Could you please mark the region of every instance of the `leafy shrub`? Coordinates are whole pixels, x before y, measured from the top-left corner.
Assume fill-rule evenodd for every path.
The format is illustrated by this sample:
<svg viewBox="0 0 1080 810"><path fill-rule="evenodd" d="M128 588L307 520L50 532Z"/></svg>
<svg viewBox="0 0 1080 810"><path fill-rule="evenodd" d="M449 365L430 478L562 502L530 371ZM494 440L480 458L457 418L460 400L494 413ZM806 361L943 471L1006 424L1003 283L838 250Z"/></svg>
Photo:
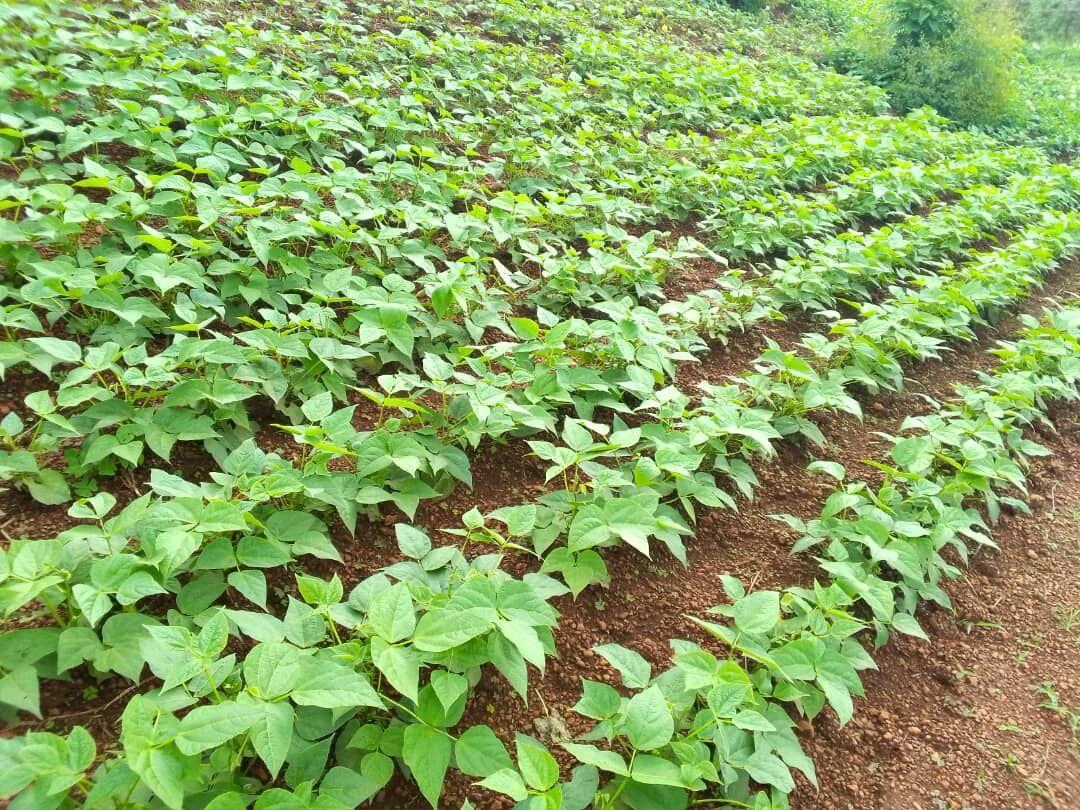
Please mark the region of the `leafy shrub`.
<svg viewBox="0 0 1080 810"><path fill-rule="evenodd" d="M959 26L961 21L961 0L890 0L892 17L892 27L896 45L901 48L918 47L929 44L939 44L948 39Z"/></svg>
<svg viewBox="0 0 1080 810"><path fill-rule="evenodd" d="M878 8L872 6L865 19L833 54L833 60L839 67L860 72L889 90L895 108L907 110L929 105L960 123L986 125L1003 121L1015 92L1014 67L1019 38L1011 10L1003 0L890 0Z"/></svg>

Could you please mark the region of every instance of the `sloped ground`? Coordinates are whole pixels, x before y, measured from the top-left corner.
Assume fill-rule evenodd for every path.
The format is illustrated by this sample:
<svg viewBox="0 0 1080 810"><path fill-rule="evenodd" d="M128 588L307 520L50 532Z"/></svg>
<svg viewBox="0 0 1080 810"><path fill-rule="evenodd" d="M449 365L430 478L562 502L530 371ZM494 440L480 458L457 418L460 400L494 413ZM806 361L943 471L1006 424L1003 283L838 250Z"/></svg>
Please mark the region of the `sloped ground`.
<svg viewBox="0 0 1080 810"><path fill-rule="evenodd" d="M613 642L636 648L657 671L670 663L669 638L695 638L723 656L685 617L727 600L717 575L737 574L752 591L807 583L821 573L771 513L815 514L834 487L805 466L816 455L874 481L862 459L881 456L905 415L931 407L915 395L867 394L865 384L940 395L992 361L986 350L1020 324L1006 317L996 333L980 326L1018 307L1034 314L1077 293L1075 266L1053 271L1080 243L1080 172L923 115L887 116L880 92L768 47L766 35L685 5L275 3L239 23L218 2L150 9L136 2L77 8L49 2L6 6L3 194L0 247L5 263L2 409L5 421L3 627L6 790L48 764L22 733L89 727L98 747L87 762L87 735L57 758L74 769L14 800L35 810L94 788L177 807L222 793L227 807L303 799L313 780L327 810L374 800L381 807L510 805L475 784L523 731L551 746L567 779L573 758L558 745L592 724L573 712L584 676L619 683L591 646ZM794 735L821 759L822 794L799 788L796 802L862 806L921 800L923 738L963 762L961 726L930 725L932 698L895 665L970 668L939 612L924 612L935 655L908 641L886 648L851 727L835 731L830 708ZM747 771L748 746L773 745L762 725L797 710L754 686L728 764ZM475 633L449 600L462 580L515 590L510 610ZM564 457L616 427L630 444L596 449L592 471L546 478L539 439ZM1033 788L1067 794L1067 761L1017 746L1016 772ZM772 798L733 777L728 796L782 807L796 753L786 762L767 750L756 783L777 786ZM537 520L511 532L492 510L516 504L542 512L560 490L576 499L553 535ZM612 504L632 510L584 550L570 550L571 517ZM956 676L963 689L996 688L1025 728L1006 650L985 679ZM897 702L882 721L905 754L880 770L881 742L866 725L879 694ZM302 675L277 691L253 658L269 649ZM637 810L680 805L685 779L666 770L667 799L623 797ZM843 749L860 732L869 776L852 782ZM649 401L676 383L693 398L659 418ZM1073 706L1075 685L1049 663L1038 677L1055 681L1060 707ZM371 607L389 577L399 579L391 619ZM535 573L561 551L583 569L544 567L582 593ZM502 543L504 574L468 566ZM953 599L973 616L992 611L957 584ZM695 383L734 385L710 406ZM1021 536L1019 562L1052 559ZM712 419L719 427L711 445L688 443ZM992 635L976 629L964 654L974 658ZM980 560L974 587L1006 570ZM1064 624L1076 594L1054 591ZM482 756L461 743L467 729L480 731ZM1012 799L993 771L987 796ZM473 506L502 536L478 532ZM1011 631L1022 646L1039 618ZM659 451L619 419L668 445Z"/></svg>

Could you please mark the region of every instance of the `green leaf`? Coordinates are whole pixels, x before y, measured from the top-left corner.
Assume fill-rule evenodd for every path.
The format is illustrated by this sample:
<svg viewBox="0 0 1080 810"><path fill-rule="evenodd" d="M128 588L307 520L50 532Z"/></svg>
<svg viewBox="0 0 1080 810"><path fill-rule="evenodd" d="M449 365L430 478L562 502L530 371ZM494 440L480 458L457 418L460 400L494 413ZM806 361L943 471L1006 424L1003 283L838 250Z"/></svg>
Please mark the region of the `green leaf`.
<svg viewBox="0 0 1080 810"><path fill-rule="evenodd" d="M325 772L333 737L329 736L319 740L309 741L294 733L293 743L289 752L284 779L287 785L301 787L304 782L312 782L320 778Z"/></svg>
<svg viewBox="0 0 1080 810"><path fill-rule="evenodd" d="M250 797L238 791L231 791L224 793L220 793L205 806L204 810L247 810L250 803ZM271 789L262 795L272 801L273 795L275 789Z"/></svg>
<svg viewBox="0 0 1080 810"><path fill-rule="evenodd" d="M329 415L333 410L333 398L330 392L327 391L308 399L302 404L301 409L304 415L310 422L315 423L319 422Z"/></svg>
<svg viewBox="0 0 1080 810"><path fill-rule="evenodd" d="M560 573L575 598L589 585L598 583L605 584L609 582L609 574L602 557L593 550L588 549L575 554L564 548L557 548L545 558L540 572L556 571Z"/></svg>
<svg viewBox="0 0 1080 810"><path fill-rule="evenodd" d="M601 720L614 716L620 709L622 702L622 697L614 688L607 684L589 680L583 680L582 696L574 707L574 711L592 719Z"/></svg>
<svg viewBox="0 0 1080 810"><path fill-rule="evenodd" d="M512 768L513 764L508 753L502 743L490 728L484 724L469 727L458 739L454 748L455 761L458 769L471 776L487 777L502 769Z"/></svg>
<svg viewBox="0 0 1080 810"><path fill-rule="evenodd" d="M329 709L355 708L364 706L384 709L384 704L369 682L366 676L344 666L324 660L314 660L308 659L304 664L291 698L298 705L316 706Z"/></svg>
<svg viewBox="0 0 1080 810"><path fill-rule="evenodd" d="M246 569L232 572L227 576L227 583L238 591L250 601L265 610L267 609L266 603L267 591L265 576L261 571Z"/></svg>
<svg viewBox="0 0 1080 810"><path fill-rule="evenodd" d="M654 755L641 754L635 758L632 769L631 778L636 782L653 785L665 785L675 787L689 787L686 782L679 767L675 762Z"/></svg>
<svg viewBox="0 0 1080 810"><path fill-rule="evenodd" d="M723 588L728 597L734 601L741 599L746 595L745 589L740 580L730 575L722 574L720 578Z"/></svg>
<svg viewBox="0 0 1080 810"><path fill-rule="evenodd" d="M750 594L736 601L733 610L734 621L739 632L756 635L767 633L775 627L780 618L779 593L774 591L759 591Z"/></svg>
<svg viewBox="0 0 1080 810"><path fill-rule="evenodd" d="M843 481L845 477L845 469L843 465L839 463L825 460L816 460L807 466L808 472L821 472L833 478L838 481Z"/></svg>
<svg viewBox="0 0 1080 810"><path fill-rule="evenodd" d="M28 492L37 502L47 505L55 505L68 502L72 497L69 486L61 473L55 470L46 469L40 471L33 478L27 479L26 484Z"/></svg>
<svg viewBox="0 0 1080 810"><path fill-rule="evenodd" d="M468 680L465 676L439 669L431 673L430 683L443 708L448 712L468 692L469 686Z"/></svg>
<svg viewBox="0 0 1080 810"><path fill-rule="evenodd" d="M334 767L329 771L320 784L320 797L330 797L340 802L343 808L359 807L378 793L392 778L394 771L393 760L384 754L377 752L370 752L361 759L359 771L341 766Z"/></svg>
<svg viewBox="0 0 1080 810"><path fill-rule="evenodd" d="M892 616L891 625L899 632L922 639L928 640L928 637L914 617L909 614L898 612Z"/></svg>
<svg viewBox="0 0 1080 810"><path fill-rule="evenodd" d="M67 738L67 765L72 772L81 773L90 768L93 763L97 753L96 743L88 731L83 726L74 726Z"/></svg>
<svg viewBox="0 0 1080 810"><path fill-rule="evenodd" d="M240 633L256 641L268 643L281 642L285 637L285 627L283 622L274 616L258 612L226 609L225 612L229 619L235 623Z"/></svg>
<svg viewBox="0 0 1080 810"><path fill-rule="evenodd" d="M295 716L292 706L286 701L272 703L261 701L251 707L256 718L250 728L251 741L256 752L263 761L272 778L276 777L288 754L292 738Z"/></svg>
<svg viewBox="0 0 1080 810"><path fill-rule="evenodd" d="M80 362L82 355L82 350L77 342L50 337L32 337L26 342L33 345L58 362L62 363L73 364Z"/></svg>
<svg viewBox="0 0 1080 810"><path fill-rule="evenodd" d="M101 651L102 646L97 634L90 628L83 626L73 626L65 629L61 634L57 643L57 672L64 672L94 658Z"/></svg>
<svg viewBox="0 0 1080 810"><path fill-rule="evenodd" d="M519 773L512 769L502 769L493 773L476 784L492 791L508 796L516 802L524 802L528 797L528 791Z"/></svg>
<svg viewBox="0 0 1080 810"><path fill-rule="evenodd" d="M758 751L747 759L744 767L751 778L760 784L773 786L785 794L794 789L794 782L788 767L778 756L762 751Z"/></svg>
<svg viewBox="0 0 1080 810"><path fill-rule="evenodd" d="M177 606L181 611L190 616L196 616L209 608L215 603L225 590L226 586L221 572L211 571L194 577L187 582L181 589L177 597Z"/></svg>
<svg viewBox="0 0 1080 810"><path fill-rule="evenodd" d="M669 742L674 731L674 720L663 693L656 684L630 698L625 715L625 732L632 745L639 750L651 750L661 747Z"/></svg>
<svg viewBox="0 0 1080 810"><path fill-rule="evenodd" d="M286 636L290 642L301 647L311 647L322 641L327 632L326 622L322 614L305 604L290 597L283 625Z"/></svg>
<svg viewBox="0 0 1080 810"><path fill-rule="evenodd" d="M553 756L539 743L526 735L518 733L515 737L518 766L526 784L532 789L543 792L555 785L559 777L559 767Z"/></svg>
<svg viewBox="0 0 1080 810"><path fill-rule="evenodd" d="M187 764L185 759L175 747L168 746L162 748L146 749L127 756L127 764L156 796L171 810L179 810L183 807L185 794L184 781Z"/></svg>
<svg viewBox="0 0 1080 810"><path fill-rule="evenodd" d="M486 608L468 608L463 610L439 609L428 612L418 622L413 639L414 646L418 649L429 652L442 652L458 647L476 637L488 632L493 626L489 612Z"/></svg>
<svg viewBox="0 0 1080 810"><path fill-rule="evenodd" d="M416 627L416 613L408 586L405 582L400 582L384 590L371 600L368 616L368 621L374 631L390 643L396 643L410 636Z"/></svg>
<svg viewBox="0 0 1080 810"><path fill-rule="evenodd" d="M616 752L598 748L592 745L566 742L560 745L580 762L620 776L625 776L629 774L629 769L623 757Z"/></svg>
<svg viewBox="0 0 1080 810"><path fill-rule="evenodd" d="M607 521L602 510L593 505L587 505L578 511L571 522L567 537L567 548L572 552L582 551L608 542L612 534Z"/></svg>
<svg viewBox="0 0 1080 810"><path fill-rule="evenodd" d="M417 527L399 522L394 528L399 549L405 556L418 560L423 558L431 549L431 542L426 533Z"/></svg>
<svg viewBox="0 0 1080 810"><path fill-rule="evenodd" d="M592 650L600 655L621 673L624 686L633 689L642 689L647 686L651 678L651 666L639 653L616 644L599 645Z"/></svg>
<svg viewBox="0 0 1080 810"><path fill-rule="evenodd" d="M895 462L901 467L913 472L920 472L926 470L932 462L932 449L934 445L933 439L927 436L912 436L898 440L894 446L891 454Z"/></svg>
<svg viewBox="0 0 1080 810"><path fill-rule="evenodd" d="M579 765L573 769L571 781L561 784L562 796L562 805L561 810L585 810L593 805L593 801L599 790L599 774L596 768L588 765Z"/></svg>
<svg viewBox="0 0 1080 810"><path fill-rule="evenodd" d="M745 730L767 732L771 732L776 730L775 726L765 717L757 711L747 709L738 712L732 719L732 723L737 727Z"/></svg>
<svg viewBox="0 0 1080 810"><path fill-rule="evenodd" d="M512 642L524 659L543 671L545 663L545 651L535 628L521 621L512 621L500 620L496 625L501 634Z"/></svg>
<svg viewBox="0 0 1080 810"><path fill-rule="evenodd" d="M528 675L527 666L521 654L515 646L501 634L490 634L488 638L487 653L491 662L496 668L507 680L523 700L527 700Z"/></svg>
<svg viewBox="0 0 1080 810"><path fill-rule="evenodd" d="M0 244L5 243L13 243L27 241L27 237L23 233L16 222L4 218L0 220Z"/></svg>
<svg viewBox="0 0 1080 810"><path fill-rule="evenodd" d="M34 666L16 666L0 679L0 703L28 712L40 717L40 704L38 674Z"/></svg>
<svg viewBox="0 0 1080 810"><path fill-rule="evenodd" d="M255 646L244 660L243 669L246 684L255 690L258 696L266 700L273 700L289 693L299 681L303 660L298 649L286 643L262 643Z"/></svg>
<svg viewBox="0 0 1080 810"><path fill-rule="evenodd" d="M296 578L298 589L305 602L312 605L321 606L327 606L339 603L343 595L343 586L337 574L327 581L311 576L297 574Z"/></svg>
<svg viewBox="0 0 1080 810"><path fill-rule="evenodd" d="M421 793L434 808L438 807L447 768L450 762L453 745L452 739L444 733L425 725L415 723L407 726L404 731L403 758L414 778Z"/></svg>
<svg viewBox="0 0 1080 810"><path fill-rule="evenodd" d="M229 625L227 617L222 609L218 609L214 613L199 631L197 638L198 649L209 659L215 658L223 652L228 643L229 633Z"/></svg>
<svg viewBox="0 0 1080 810"><path fill-rule="evenodd" d="M839 678L825 672L818 672L817 683L824 693L830 705L836 712L841 726L845 725L853 716L854 708L849 687Z"/></svg>
<svg viewBox="0 0 1080 810"><path fill-rule="evenodd" d="M746 699L749 689L748 684L738 683L720 683L710 689L707 695L707 700L709 707L717 717L730 717L737 713L739 708Z"/></svg>
<svg viewBox="0 0 1080 810"><path fill-rule="evenodd" d="M175 738L175 744L182 753L193 755L208 749L219 746L251 727L254 719L251 707L231 701L193 708L181 721L179 732Z"/></svg>
<svg viewBox="0 0 1080 810"><path fill-rule="evenodd" d="M614 499L607 502L604 508L605 519L611 532L646 556L650 555L649 538L656 526L656 518L647 508L643 500L636 497ZM651 504L655 507L655 501Z"/></svg>
<svg viewBox="0 0 1080 810"><path fill-rule="evenodd" d="M420 667L424 664L424 656L418 651L407 647L390 645L381 638L373 638L371 648L373 661L392 686L405 696L414 701L418 700L419 678Z"/></svg>

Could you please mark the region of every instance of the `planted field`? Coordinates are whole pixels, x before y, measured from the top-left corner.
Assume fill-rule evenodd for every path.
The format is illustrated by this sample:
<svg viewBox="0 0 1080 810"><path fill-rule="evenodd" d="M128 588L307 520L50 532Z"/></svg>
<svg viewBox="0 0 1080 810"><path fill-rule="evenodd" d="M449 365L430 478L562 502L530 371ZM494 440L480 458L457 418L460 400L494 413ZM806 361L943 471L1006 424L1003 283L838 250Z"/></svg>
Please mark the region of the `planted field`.
<svg viewBox="0 0 1080 810"><path fill-rule="evenodd" d="M815 766L821 737L859 717L864 678L888 641L926 639L925 618L953 605L950 585L1026 506L1031 462L1049 453L1033 426L1074 425L1080 380L1080 167L956 128L929 111L893 116L881 90L775 49L736 13L674 2L421 2L158 3L10 0L0 5L0 483L0 721L0 802L12 808L542 808L824 807Z"/></svg>

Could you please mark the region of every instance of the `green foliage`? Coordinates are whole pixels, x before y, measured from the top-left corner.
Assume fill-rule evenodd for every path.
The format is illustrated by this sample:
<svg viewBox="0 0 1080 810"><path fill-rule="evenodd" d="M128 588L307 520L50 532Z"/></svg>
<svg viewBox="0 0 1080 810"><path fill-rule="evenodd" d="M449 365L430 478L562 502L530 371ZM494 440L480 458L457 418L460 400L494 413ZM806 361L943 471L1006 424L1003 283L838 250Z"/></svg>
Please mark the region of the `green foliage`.
<svg viewBox="0 0 1080 810"><path fill-rule="evenodd" d="M1042 323L1027 316L1020 340L999 346L997 366L975 387L958 387L956 400L928 417L907 419L882 470L886 480L875 490L860 480L844 483L828 497L819 517L808 522L789 515L777 516L801 534L794 551L816 549L829 584L748 592L738 578L721 577L731 603L710 609L720 621L693 619L697 625L733 653L724 660L691 641L673 641L673 667L654 677L651 666L635 651L611 644L594 649L619 672L629 698L604 682L585 681L575 711L595 722L593 729L562 746L577 759L609 775L597 796L597 807L617 808L619 796L652 796L656 806L684 807L692 794L715 794L754 807L785 807L796 770L815 783L813 764L802 751L788 710L811 720L828 706L844 725L854 714L854 698L863 694L859 672L876 666L859 638L871 632L877 646L896 633L926 638L913 614L922 599L950 606L940 581L961 575L952 559L966 560L970 546L993 543L972 502L984 501L994 519L1000 502L1023 509L1023 501L1001 494L1004 489L1023 494L1027 459L1047 451L1023 436L1023 426L1043 417L1046 400L1080 398L1080 309L1068 306L1048 313ZM771 797L754 786L772 788Z"/></svg>
<svg viewBox="0 0 1080 810"><path fill-rule="evenodd" d="M1003 121L1016 92L1015 65L1020 41L1010 7L998 0L894 0L867 14L833 54L834 61L886 87L894 106L902 111L929 106L962 124L994 125Z"/></svg>
<svg viewBox="0 0 1080 810"><path fill-rule="evenodd" d="M777 38L794 40L789 47L801 48L821 60L862 74L889 87L894 99L906 106L928 103L945 113L947 103L960 110L975 109L957 94L960 90L974 97L997 86L1001 94L989 117L954 115L963 123L976 122L1009 141L1038 145L1058 154L1077 150L1080 130L1080 106L1076 89L1080 84L1080 61L1077 57L1077 38L1080 34L1080 4L1075 0L1023 0L1015 3L1015 18L1026 40L1020 44L1008 22L1009 12L993 3L977 5L973 16L968 0L952 0L948 3L913 0L903 4L903 16L888 17L885 5L859 0L798 0L778 22ZM988 82L982 89L962 80L952 88L947 54L950 29L959 33L971 29L969 37L954 36L956 75L962 75L966 63ZM928 44L938 41L937 52L916 65L890 65L890 50L903 40L914 58L934 50ZM1010 92L1003 68L984 72L996 58L1012 75ZM901 89L902 98L892 84L898 78L909 83ZM824 43L816 49L811 42L820 35ZM931 80L942 92L934 96Z"/></svg>
<svg viewBox="0 0 1080 810"><path fill-rule="evenodd" d="M758 12L764 10L768 4L768 0L721 0L736 10L747 12Z"/></svg>
<svg viewBox="0 0 1080 810"><path fill-rule="evenodd" d="M623 691L590 683L578 710L598 723L591 737L567 745L583 763L564 780L552 755L524 734L501 739L477 718L474 694L491 677L525 702L556 651L559 600L608 583L606 556L619 545L684 560L702 509L734 509L757 488L755 466L786 442L822 445L822 413L861 414L860 395L903 386L907 362L936 357L1018 302L1080 244L1080 172L1031 149L952 129L930 110L888 116L882 91L769 46L766 18L661 0L644 3L272 3L253 14L209 3L144 9L133 1L85 7L41 0L0 5L0 262L0 373L25 395L0 422L0 482L54 509L48 537L11 537L0 554L0 720L28 723L57 679L131 683L114 740L96 747L80 728L63 737L37 730L0 743L0 800L25 807L355 808L376 798L397 771L433 807L454 770L528 808L677 807L694 792L759 808L786 808L792 767L811 775L787 713L850 712L867 659L855 635L915 632L914 599L936 597L954 548L989 537L965 503L1018 505L1025 458L1040 451L1020 431L1044 400L1073 395L1076 318L1067 313L1002 353L1019 406L981 388L962 409L897 440L881 492L847 482L799 545L821 551L831 580L814 588L750 593L729 579L730 602L698 626L733 650L728 662L686 642L660 675L636 653L609 644L597 650L623 675ZM468 510L435 537L424 502L473 486L477 452L508 441L531 452L550 485L538 498ZM768 344L747 370L688 394L674 385L682 369L742 329L802 311L819 327L792 345ZM375 571L354 554L392 522L397 543Z"/></svg>
<svg viewBox="0 0 1080 810"><path fill-rule="evenodd" d="M1022 26L1026 37L1035 40L1045 40L1074 43L1080 35L1080 0L1015 0Z"/></svg>
<svg viewBox="0 0 1080 810"><path fill-rule="evenodd" d="M60 563L36 545L18 546L4 560L11 574L3 584L6 614L34 597L51 605L64 629L53 635L31 630L3 637L11 652L23 646L16 658L31 668L20 699L13 698L17 669L1 698L13 708L37 712L37 681L86 662L95 673L115 672L136 682L146 667L162 685L131 700L121 720L122 757L131 778L109 785L108 791L152 793L166 806L179 808L188 796L242 789L244 763L257 756L273 778L284 768L285 782L292 788L330 768L319 790L351 807L375 794L391 778L394 756L402 761L433 806L437 804L451 756L470 775L485 776L508 758L486 726L472 726L458 739L451 734L481 668L490 664L525 698L528 686L526 662L543 671L557 614L545 601L565 590L539 574L516 581L498 569L499 557L485 556L468 561L455 549L433 549L425 534L401 523L397 530L404 560L362 582L345 598L340 580L297 575L298 600L290 596L283 620L265 611L267 589L261 570L276 553L259 545L284 546L284 542L244 535L234 555L223 535L233 527L227 510L215 509L188 532L153 539L150 551L96 557L95 549L109 550L112 530L140 533L136 520L161 525L144 498L100 526L103 534L82 531L63 538L67 560ZM133 611L109 615L114 599L126 607L162 591L161 580L181 591L167 624ZM48 794L63 793L91 764L80 756L78 768L68 765L63 786L54 772L29 771L14 789L47 777ZM276 511L267 522L268 529L310 545L302 515ZM225 585L216 567L234 568L227 581L260 611L214 608ZM231 635L257 642L243 658L225 651ZM77 508L103 515L111 505L101 499ZM190 579L180 574L190 565L197 573ZM162 507L176 515L179 502ZM23 757L15 747L4 756ZM199 509L189 499L182 510ZM326 764L333 747L335 766ZM30 567L43 560L40 574Z"/></svg>
<svg viewBox="0 0 1080 810"><path fill-rule="evenodd" d="M869 7L875 0L793 0L788 6L791 10L794 23L805 30L821 27L831 35L841 34L850 30L861 19L867 16Z"/></svg>
<svg viewBox="0 0 1080 810"><path fill-rule="evenodd" d="M953 36L962 23L962 0L890 0L888 8L895 47L905 51L923 46L942 44Z"/></svg>
<svg viewBox="0 0 1080 810"><path fill-rule="evenodd" d="M1034 143L1056 153L1074 153L1080 149L1080 46L1075 43L1060 45L1048 42L1037 42L1026 46L1018 70L1020 92L1004 125L997 130L997 134L1012 141Z"/></svg>

